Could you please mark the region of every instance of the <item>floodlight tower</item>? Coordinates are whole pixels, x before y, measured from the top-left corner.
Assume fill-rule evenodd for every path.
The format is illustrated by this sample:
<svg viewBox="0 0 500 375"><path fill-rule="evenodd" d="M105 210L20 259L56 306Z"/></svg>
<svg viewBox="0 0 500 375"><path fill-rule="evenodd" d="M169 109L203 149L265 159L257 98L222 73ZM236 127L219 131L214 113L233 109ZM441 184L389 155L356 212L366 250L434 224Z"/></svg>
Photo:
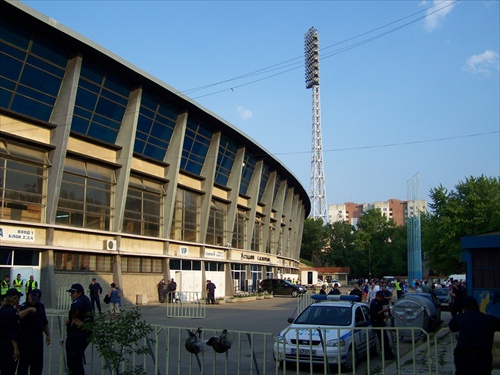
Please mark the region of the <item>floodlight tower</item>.
<svg viewBox="0 0 500 375"><path fill-rule="evenodd" d="M324 175L322 139L320 98L319 77L319 38L317 30L312 26L305 35L304 45L305 55L305 75L306 89L312 88L312 136L310 190L309 194L312 203L312 207L310 217L314 219L321 218L324 224L328 223L328 211L326 193L326 187Z"/></svg>

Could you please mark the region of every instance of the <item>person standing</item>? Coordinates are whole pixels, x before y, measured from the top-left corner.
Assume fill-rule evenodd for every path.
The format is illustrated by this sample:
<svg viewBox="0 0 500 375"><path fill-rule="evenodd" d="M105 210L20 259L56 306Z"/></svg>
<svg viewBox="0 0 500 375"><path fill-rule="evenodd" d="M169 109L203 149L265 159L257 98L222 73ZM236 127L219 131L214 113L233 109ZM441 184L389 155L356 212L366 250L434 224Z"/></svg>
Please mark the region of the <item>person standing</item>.
<svg viewBox="0 0 500 375"><path fill-rule="evenodd" d="M388 304L384 304L384 292L380 290L376 292L375 299L371 302L370 307L370 319L373 327L386 327L386 318L385 314L390 311ZM383 341L384 345L383 348L385 355L385 359L391 360L395 358L391 348L388 336L386 330L377 330L374 331L377 335L380 343L380 348L382 348L382 333L383 335Z"/></svg>
<svg viewBox="0 0 500 375"><path fill-rule="evenodd" d="M96 305L100 314L101 312L100 296L102 293L102 289L101 284L97 283L96 278L92 278L92 281L90 285L89 284L90 298L93 310L95 311L95 307Z"/></svg>
<svg viewBox="0 0 500 375"><path fill-rule="evenodd" d="M19 316L17 310L19 299L23 294L18 292L14 287L5 292L0 311L0 374L5 375L14 375L16 371L17 361L20 355L18 340Z"/></svg>
<svg viewBox="0 0 500 375"><path fill-rule="evenodd" d="M354 283L354 288L355 289L351 290L350 295L358 296L359 297L359 301L362 301L363 295L363 293L361 289L360 288L358 283Z"/></svg>
<svg viewBox="0 0 500 375"><path fill-rule="evenodd" d="M211 280L207 280L206 283L207 302L209 304L215 304L215 291L216 287L215 285Z"/></svg>
<svg viewBox="0 0 500 375"><path fill-rule="evenodd" d="M335 283L333 288L332 288L328 294L329 295L341 295L341 291L340 291L338 283Z"/></svg>
<svg viewBox="0 0 500 375"><path fill-rule="evenodd" d="M327 285L325 284L324 283L321 287L319 294L321 294L326 295L327 293L326 294L326 289Z"/></svg>
<svg viewBox="0 0 500 375"><path fill-rule="evenodd" d="M158 294L158 298L160 303L165 303L166 297L166 292L167 294L166 287L167 287L165 279L162 278L160 282L157 284Z"/></svg>
<svg viewBox="0 0 500 375"><path fill-rule="evenodd" d="M16 277L17 278L13 280L13 288L17 289L19 293L22 293L23 291L23 287L24 283L21 277L21 275L19 272Z"/></svg>
<svg viewBox="0 0 500 375"><path fill-rule="evenodd" d="M17 373L17 375L28 375L28 368L30 375L41 375L43 368L43 335L45 332L45 342L48 347L51 341L49 326L44 305L40 302L42 293L39 289L34 289L27 297L27 301L20 305L19 313L20 321L19 343L20 357Z"/></svg>
<svg viewBox="0 0 500 375"><path fill-rule="evenodd" d="M75 283L70 286L72 287L66 291L71 293L72 302L68 316L65 322L67 330L66 347L66 354L68 370L71 375L85 375L84 364L84 353L89 343L90 331L82 329L85 322L93 322L93 312L90 300L84 293L84 289L81 284Z"/></svg>
<svg viewBox="0 0 500 375"><path fill-rule="evenodd" d="M170 282L168 285L168 302L170 302L171 303L176 301L175 294L177 288L177 284L174 279L175 278L171 278Z"/></svg>
<svg viewBox="0 0 500 375"><path fill-rule="evenodd" d="M480 312L477 301L473 297L469 296L464 298L463 303L464 312L453 317L449 323L449 327L452 332L458 332L458 337L456 346L454 352L454 362L456 370L455 375L466 375L470 374L481 375L490 375L492 370L492 364L493 360L492 351L494 335L495 331L500 331L500 318Z"/></svg>
<svg viewBox="0 0 500 375"><path fill-rule="evenodd" d="M403 294L402 281L403 280L397 280L395 288L396 290L397 300L399 301L401 298Z"/></svg>
<svg viewBox="0 0 500 375"><path fill-rule="evenodd" d="M107 293L110 298L109 307L111 315L111 319L113 319L119 317L120 313L120 307L121 297L120 290L117 288L115 283L111 283L111 290Z"/></svg>
<svg viewBox="0 0 500 375"><path fill-rule="evenodd" d="M37 281L34 280L34 276L32 274L29 279L26 283L26 289L25 287L26 296L28 296L33 289L38 289L38 285Z"/></svg>
<svg viewBox="0 0 500 375"><path fill-rule="evenodd" d="M7 292L10 288L10 275L6 274L8 275L5 275L4 280L1 281L0 286L0 303L5 297Z"/></svg>

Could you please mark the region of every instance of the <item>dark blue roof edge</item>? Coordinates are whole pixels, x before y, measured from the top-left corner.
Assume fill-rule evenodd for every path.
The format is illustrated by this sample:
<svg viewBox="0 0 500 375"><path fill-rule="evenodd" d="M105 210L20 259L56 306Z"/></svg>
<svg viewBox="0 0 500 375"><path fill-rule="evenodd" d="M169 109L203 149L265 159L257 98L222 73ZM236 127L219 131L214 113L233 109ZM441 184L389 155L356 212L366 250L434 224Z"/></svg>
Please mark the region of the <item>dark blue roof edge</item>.
<svg viewBox="0 0 500 375"><path fill-rule="evenodd" d="M470 249L474 249L495 248L500 248L500 231L484 234L472 236L462 237L461 240L462 250Z"/></svg>

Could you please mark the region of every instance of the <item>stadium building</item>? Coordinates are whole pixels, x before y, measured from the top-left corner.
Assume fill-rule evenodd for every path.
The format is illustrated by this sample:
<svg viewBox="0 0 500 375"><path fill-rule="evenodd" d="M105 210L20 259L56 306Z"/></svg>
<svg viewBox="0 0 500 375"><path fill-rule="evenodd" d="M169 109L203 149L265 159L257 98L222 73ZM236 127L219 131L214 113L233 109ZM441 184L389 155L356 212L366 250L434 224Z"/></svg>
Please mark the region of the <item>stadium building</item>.
<svg viewBox="0 0 500 375"><path fill-rule="evenodd" d="M119 286L127 300L134 303L137 295L146 295L149 301L157 301L156 285L163 278L177 280L178 290L204 293L205 279L211 279L217 286L217 296L232 295L234 290L253 290L260 279L298 272L300 248L304 221L311 211L308 195L295 176L276 158L232 125L169 86L73 31L21 3L1 1L0 9L0 279L9 273L12 281L19 272L25 280L34 275L44 293L43 300L48 307L56 307L59 296L73 283L78 282L86 287L95 275L106 291L112 281Z"/></svg>

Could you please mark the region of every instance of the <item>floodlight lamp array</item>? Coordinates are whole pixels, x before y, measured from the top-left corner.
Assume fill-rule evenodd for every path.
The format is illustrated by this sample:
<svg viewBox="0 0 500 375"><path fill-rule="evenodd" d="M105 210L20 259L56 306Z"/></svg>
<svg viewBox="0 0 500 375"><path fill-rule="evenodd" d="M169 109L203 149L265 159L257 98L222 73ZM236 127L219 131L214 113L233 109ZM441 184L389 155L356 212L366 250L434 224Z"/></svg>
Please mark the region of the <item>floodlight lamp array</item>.
<svg viewBox="0 0 500 375"><path fill-rule="evenodd" d="M319 38L317 30L312 26L305 35L304 45L305 57L305 76L306 88L308 89L316 85L319 85Z"/></svg>

